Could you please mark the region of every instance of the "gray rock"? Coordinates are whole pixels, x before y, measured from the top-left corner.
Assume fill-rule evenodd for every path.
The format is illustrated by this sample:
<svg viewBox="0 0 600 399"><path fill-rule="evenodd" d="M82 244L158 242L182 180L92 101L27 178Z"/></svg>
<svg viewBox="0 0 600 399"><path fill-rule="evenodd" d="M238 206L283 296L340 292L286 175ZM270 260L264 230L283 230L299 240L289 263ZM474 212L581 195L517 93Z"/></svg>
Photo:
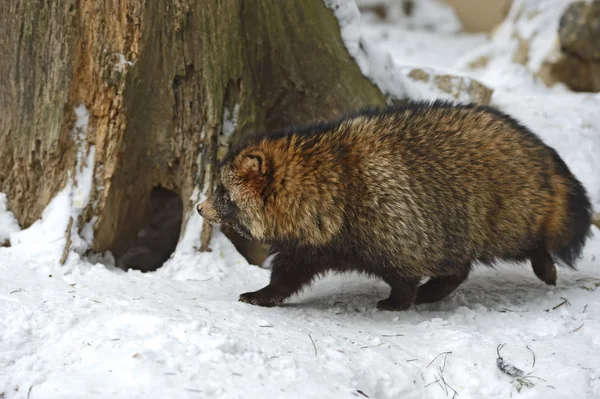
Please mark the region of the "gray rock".
<svg viewBox="0 0 600 399"><path fill-rule="evenodd" d="M559 22L559 38L563 52L573 55L583 60L600 62L600 0L595 0L591 2L580 1L573 3L566 8Z"/></svg>

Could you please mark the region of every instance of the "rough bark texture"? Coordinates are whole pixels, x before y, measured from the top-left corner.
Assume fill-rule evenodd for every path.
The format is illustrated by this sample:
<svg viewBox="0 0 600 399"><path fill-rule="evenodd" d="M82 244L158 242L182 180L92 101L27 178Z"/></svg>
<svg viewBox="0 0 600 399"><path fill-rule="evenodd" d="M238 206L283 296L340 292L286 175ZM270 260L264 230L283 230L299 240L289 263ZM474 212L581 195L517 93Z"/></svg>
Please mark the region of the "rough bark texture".
<svg viewBox="0 0 600 399"><path fill-rule="evenodd" d="M42 5L36 1L0 1L0 103L0 191L7 193L11 209L16 214L21 225L29 225L39 217L44 207L65 182L66 176L65 170L73 164L74 147L68 137L66 128L73 114L69 106L69 94L72 52L70 27L72 20L68 0L59 0Z"/></svg>
<svg viewBox="0 0 600 399"><path fill-rule="evenodd" d="M362 74L342 43L337 21L321 0L297 2L265 1L259 2L227 1L161 0L53 1L15 0L0 2L0 88L0 190L8 195L10 206L23 227L35 221L53 196L63 187L67 174L75 165L75 147L70 135L74 120L73 107L84 103L90 114L87 142L96 147L92 198L77 226L96 217L94 251L111 250L119 258L133 243L139 230L149 218L151 189L159 186L174 191L183 199L184 215L190 211L200 191L211 190L215 162L238 135L335 116L363 105L384 103L384 97ZM237 113L237 126L232 134L223 128L224 116ZM205 225L204 250L207 246L210 230Z"/></svg>

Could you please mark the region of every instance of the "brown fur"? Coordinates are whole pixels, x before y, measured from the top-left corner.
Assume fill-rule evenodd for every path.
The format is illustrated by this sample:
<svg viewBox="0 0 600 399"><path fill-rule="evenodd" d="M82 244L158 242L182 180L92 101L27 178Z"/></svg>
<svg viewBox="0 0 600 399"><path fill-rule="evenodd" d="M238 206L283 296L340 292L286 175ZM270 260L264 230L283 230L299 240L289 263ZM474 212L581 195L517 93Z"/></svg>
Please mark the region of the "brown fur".
<svg viewBox="0 0 600 399"><path fill-rule="evenodd" d="M227 223L246 236L272 245L275 254L270 285L256 292L242 295L241 300L264 306L277 305L325 271L360 271L383 278L393 288L390 297L377 305L384 309L405 309L413 303L431 302L447 296L466 279L475 261L491 264L498 260L522 261L530 258L535 274L548 284L556 284L555 258L571 266L580 253L591 219L590 204L584 189L571 173L556 152L518 122L492 108L443 102L427 103L416 102L399 107L363 111L335 122L292 128L282 132L270 132L254 137L232 149L220 167L220 182L214 195L197 208L209 221ZM421 277L432 278L416 290Z"/></svg>

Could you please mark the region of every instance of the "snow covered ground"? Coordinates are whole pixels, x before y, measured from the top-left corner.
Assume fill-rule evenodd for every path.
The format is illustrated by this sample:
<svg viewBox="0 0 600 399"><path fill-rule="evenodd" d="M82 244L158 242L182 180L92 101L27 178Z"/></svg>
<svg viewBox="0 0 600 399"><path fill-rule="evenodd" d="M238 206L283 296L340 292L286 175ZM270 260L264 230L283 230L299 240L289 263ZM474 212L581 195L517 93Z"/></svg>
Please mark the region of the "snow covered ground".
<svg viewBox="0 0 600 399"><path fill-rule="evenodd" d="M220 232L215 235L211 253L196 252L201 217L192 214L174 256L156 273L121 272L108 254L84 260L73 251L63 266L58 264L64 245L64 232L78 197L70 185L47 209L41 221L21 233L6 205L6 197L0 193L0 245L9 236L13 245L0 251L0 398L256 398L510 398L600 398L600 250L600 231L595 227L577 271L560 269L558 287L548 287L535 278L529 265L505 265L495 270L480 268L452 296L440 303L420 306L401 313L376 311L375 303L389 294L386 284L361 277L346 276L325 278L281 308L259 308L236 301L240 293L260 288L268 282L268 271L248 264ZM392 57L392 66L409 65L460 69L460 54L479 45L500 56L476 76L495 88L492 102L520 119L557 149L588 189L598 212L600 203L600 96L542 87L525 67L512 64L502 57L506 43L490 42L480 35L457 35L362 23L361 37ZM517 380L497 368L497 347L504 361L531 375Z"/></svg>

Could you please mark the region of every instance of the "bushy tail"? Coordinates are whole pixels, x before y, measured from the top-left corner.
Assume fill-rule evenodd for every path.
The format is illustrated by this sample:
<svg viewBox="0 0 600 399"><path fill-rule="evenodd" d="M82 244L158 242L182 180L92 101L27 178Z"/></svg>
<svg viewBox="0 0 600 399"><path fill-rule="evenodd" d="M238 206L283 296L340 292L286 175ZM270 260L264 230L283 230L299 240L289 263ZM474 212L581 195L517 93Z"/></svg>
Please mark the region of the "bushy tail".
<svg viewBox="0 0 600 399"><path fill-rule="evenodd" d="M551 241L555 244L550 249L551 253L565 264L573 268L577 260L581 255L585 243L590 234L590 230L592 218L592 206L585 189L581 183L570 171L562 159L554 151L554 158L556 171L566 182L566 204L565 215L566 217L560 230L559 237L552 237Z"/></svg>

